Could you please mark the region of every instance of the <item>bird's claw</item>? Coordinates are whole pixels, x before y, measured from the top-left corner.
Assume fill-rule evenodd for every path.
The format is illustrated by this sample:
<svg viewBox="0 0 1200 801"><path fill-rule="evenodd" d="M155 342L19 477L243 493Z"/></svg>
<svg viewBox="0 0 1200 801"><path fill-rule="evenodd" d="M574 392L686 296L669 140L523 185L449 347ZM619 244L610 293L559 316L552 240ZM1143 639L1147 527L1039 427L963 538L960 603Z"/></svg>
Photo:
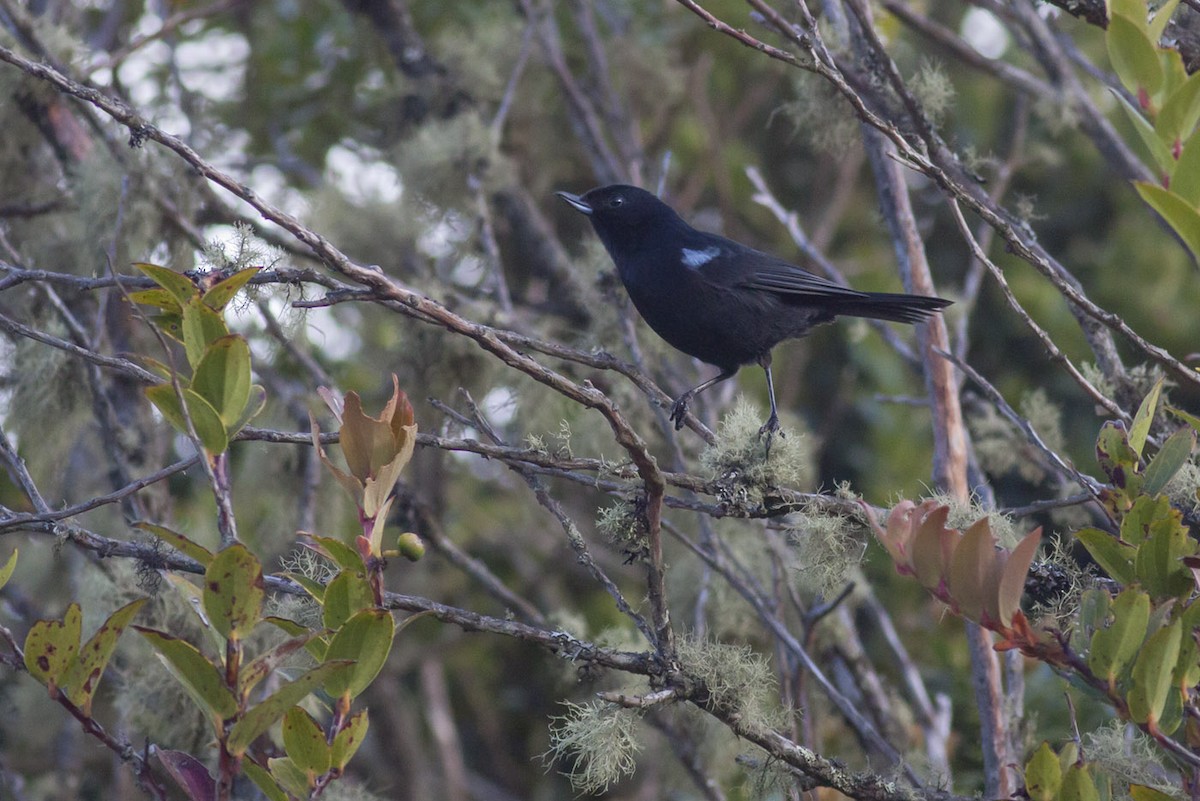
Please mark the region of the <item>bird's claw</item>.
<svg viewBox="0 0 1200 801"><path fill-rule="evenodd" d="M777 431L780 437L784 437L783 433L780 429L780 424L777 414L772 414L764 424L759 428L759 437L764 440L764 446L765 454L768 458L773 437Z"/></svg>
<svg viewBox="0 0 1200 801"><path fill-rule="evenodd" d="M682 429L688 412L690 398L684 395L674 402L670 414L669 418L677 431Z"/></svg>

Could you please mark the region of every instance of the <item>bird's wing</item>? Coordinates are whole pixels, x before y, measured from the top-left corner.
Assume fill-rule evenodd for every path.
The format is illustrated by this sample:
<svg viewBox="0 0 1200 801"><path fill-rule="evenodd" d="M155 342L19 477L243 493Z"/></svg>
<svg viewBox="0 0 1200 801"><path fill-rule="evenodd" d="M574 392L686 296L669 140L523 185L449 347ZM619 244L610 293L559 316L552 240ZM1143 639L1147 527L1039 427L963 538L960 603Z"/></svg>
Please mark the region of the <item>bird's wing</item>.
<svg viewBox="0 0 1200 801"><path fill-rule="evenodd" d="M815 275L774 256L722 238L719 247L720 255L701 266L699 271L715 283L730 287L739 287L782 294L845 299L865 298L866 294Z"/></svg>
<svg viewBox="0 0 1200 801"><path fill-rule="evenodd" d="M848 299L853 298L865 298L867 294L845 287L783 262L769 266L761 267L740 281L739 285L744 287L787 294Z"/></svg>

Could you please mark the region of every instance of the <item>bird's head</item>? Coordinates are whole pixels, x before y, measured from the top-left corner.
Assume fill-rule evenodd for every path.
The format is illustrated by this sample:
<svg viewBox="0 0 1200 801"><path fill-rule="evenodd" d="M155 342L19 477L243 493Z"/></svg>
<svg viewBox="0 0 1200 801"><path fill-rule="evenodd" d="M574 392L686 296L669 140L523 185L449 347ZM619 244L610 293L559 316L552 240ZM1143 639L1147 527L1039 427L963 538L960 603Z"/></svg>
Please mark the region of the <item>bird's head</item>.
<svg viewBox="0 0 1200 801"><path fill-rule="evenodd" d="M683 223L674 210L651 193L638 187L616 184L593 189L580 196L565 192L557 192L558 196L577 210L588 216L595 230L611 251L613 238L626 240L639 238L636 232L656 229L670 228Z"/></svg>

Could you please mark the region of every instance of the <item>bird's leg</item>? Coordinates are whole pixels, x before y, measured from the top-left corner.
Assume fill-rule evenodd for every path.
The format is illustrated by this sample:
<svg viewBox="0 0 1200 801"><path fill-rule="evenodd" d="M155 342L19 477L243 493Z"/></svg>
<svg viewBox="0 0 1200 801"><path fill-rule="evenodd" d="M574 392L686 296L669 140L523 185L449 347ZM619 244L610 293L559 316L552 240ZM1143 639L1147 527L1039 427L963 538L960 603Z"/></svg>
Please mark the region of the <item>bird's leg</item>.
<svg viewBox="0 0 1200 801"><path fill-rule="evenodd" d="M780 427L778 416L771 369L771 356L769 352L764 356L759 358L759 363L765 371L768 389L770 408L770 415L768 419L759 430L759 436L765 439L765 453L769 457L772 436Z"/></svg>
<svg viewBox="0 0 1200 801"><path fill-rule="evenodd" d="M721 373L715 377L705 381L682 394L673 404L669 418L675 425L676 430L682 429L690 402L702 392L716 384L733 377L737 371L736 367L732 369L723 369Z"/></svg>

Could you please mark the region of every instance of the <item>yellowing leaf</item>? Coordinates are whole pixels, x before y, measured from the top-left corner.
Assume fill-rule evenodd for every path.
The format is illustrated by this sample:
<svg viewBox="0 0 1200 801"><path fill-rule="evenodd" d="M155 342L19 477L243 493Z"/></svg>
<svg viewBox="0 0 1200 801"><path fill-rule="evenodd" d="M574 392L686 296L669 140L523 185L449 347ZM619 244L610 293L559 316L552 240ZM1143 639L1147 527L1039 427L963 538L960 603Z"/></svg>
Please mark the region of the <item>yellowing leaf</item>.
<svg viewBox="0 0 1200 801"><path fill-rule="evenodd" d="M249 267L239 271L217 283L204 293L203 298L204 303L216 311L222 311L239 290L243 287L260 271L260 267Z"/></svg>
<svg viewBox="0 0 1200 801"><path fill-rule="evenodd" d="M298 706L294 706L283 717L282 730L283 745L288 757L310 780L327 772L331 764L331 747L326 742L324 731L308 712Z"/></svg>
<svg viewBox="0 0 1200 801"><path fill-rule="evenodd" d="M353 715L348 719L342 730L338 732L332 745L331 754L332 766L339 769L343 768L348 763L364 740L369 727L368 712L364 709Z"/></svg>
<svg viewBox="0 0 1200 801"><path fill-rule="evenodd" d="M144 521L139 521L132 524L136 528L151 533L172 547L206 567L211 563L213 556L212 552L182 534L160 525Z"/></svg>
<svg viewBox="0 0 1200 801"><path fill-rule="evenodd" d="M145 274L166 291L172 295L181 307L186 305L191 299L199 296L199 288L186 276L162 266L139 262L132 265Z"/></svg>
<svg viewBox="0 0 1200 801"><path fill-rule="evenodd" d="M82 647L68 669L62 681L62 686L69 699L86 714L90 714L92 701L103 673L116 647L119 637L143 605L146 599L137 599L113 612Z"/></svg>
<svg viewBox="0 0 1200 801"><path fill-rule="evenodd" d="M1025 769L1025 789L1030 801L1055 801L1062 782L1062 771L1057 757L1047 743L1043 742L1026 764Z"/></svg>
<svg viewBox="0 0 1200 801"><path fill-rule="evenodd" d="M5 563L0 569L0 588L4 587L10 579L14 572L16 567L19 549L14 548Z"/></svg>
<svg viewBox="0 0 1200 801"><path fill-rule="evenodd" d="M62 620L39 620L34 623L26 637L24 645L24 662L31 676L53 690L61 685L65 674L75 658L80 646L82 617L81 608L77 603L70 603Z"/></svg>
<svg viewBox="0 0 1200 801"><path fill-rule="evenodd" d="M204 607L214 628L228 639L243 639L260 620L264 589L261 563L244 545L234 544L217 553L205 572L204 585Z"/></svg>

